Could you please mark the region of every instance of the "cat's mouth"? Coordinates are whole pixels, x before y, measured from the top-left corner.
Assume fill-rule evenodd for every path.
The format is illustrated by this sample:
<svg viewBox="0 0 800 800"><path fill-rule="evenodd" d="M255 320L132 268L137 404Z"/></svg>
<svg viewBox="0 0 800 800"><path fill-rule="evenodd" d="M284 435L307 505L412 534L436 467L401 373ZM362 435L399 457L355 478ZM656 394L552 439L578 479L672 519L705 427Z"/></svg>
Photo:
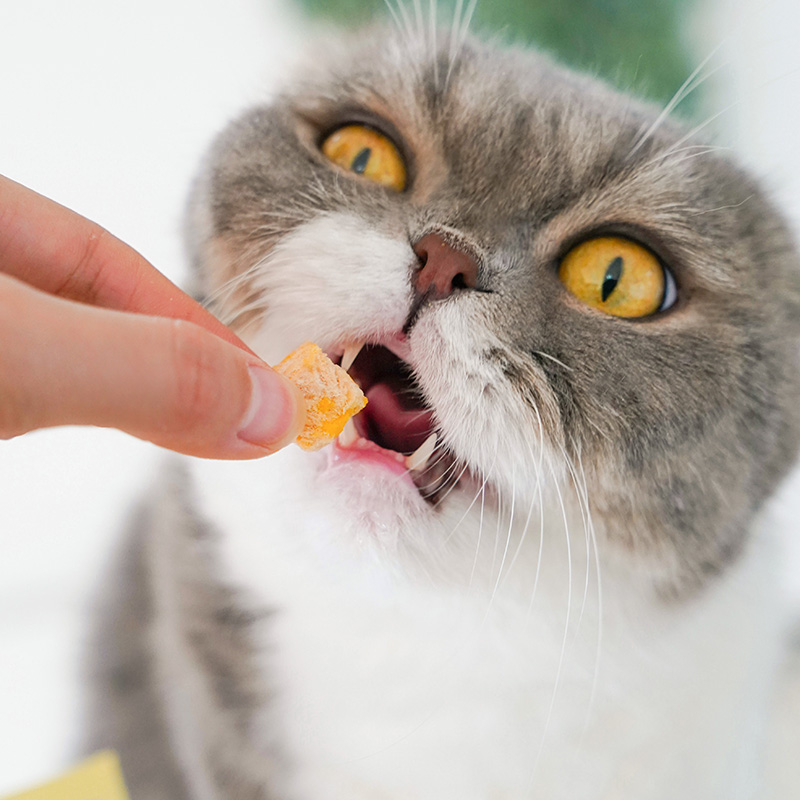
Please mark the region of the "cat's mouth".
<svg viewBox="0 0 800 800"><path fill-rule="evenodd" d="M407 474L425 499L434 503L457 482L456 459L437 434L434 415L413 375L411 366L386 346L365 344L348 347L339 361L358 384L369 400L367 407L349 422L335 445L340 451L381 458L399 474Z"/></svg>

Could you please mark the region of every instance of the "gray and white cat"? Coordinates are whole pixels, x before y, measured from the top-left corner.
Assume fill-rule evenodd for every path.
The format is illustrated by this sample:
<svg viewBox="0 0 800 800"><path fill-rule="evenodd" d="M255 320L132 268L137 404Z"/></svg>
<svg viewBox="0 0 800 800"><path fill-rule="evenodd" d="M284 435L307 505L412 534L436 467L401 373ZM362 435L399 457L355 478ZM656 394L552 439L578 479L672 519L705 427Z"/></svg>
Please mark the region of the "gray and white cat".
<svg viewBox="0 0 800 800"><path fill-rule="evenodd" d="M731 800L758 797L765 710L778 638L774 604L774 556L760 513L798 451L800 280L797 255L782 217L748 175L656 111L533 54L439 34L436 41L376 29L314 53L313 63L269 106L254 108L224 131L212 148L191 199L190 243L198 279L215 312L271 363L307 339L347 362L365 342L351 368L371 402L339 442L312 455L294 447L256 463L185 462L166 477L139 521L104 612L94 709L98 743L119 748L134 800L266 798L285 800L667 800Z"/></svg>

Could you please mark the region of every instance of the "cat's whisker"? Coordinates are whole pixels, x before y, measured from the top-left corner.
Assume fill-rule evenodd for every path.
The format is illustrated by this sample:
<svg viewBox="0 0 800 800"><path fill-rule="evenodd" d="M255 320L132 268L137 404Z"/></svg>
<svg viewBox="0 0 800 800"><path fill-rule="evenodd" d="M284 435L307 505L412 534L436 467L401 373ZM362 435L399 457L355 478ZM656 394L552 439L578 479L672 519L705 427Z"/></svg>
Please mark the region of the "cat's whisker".
<svg viewBox="0 0 800 800"><path fill-rule="evenodd" d="M540 520L539 539L539 543L536 568L533 587L528 605L526 617L526 628L528 623L529 624L539 584L543 557L544 529L544 498L541 466L544 453L543 447L540 447L540 458L538 472L537 487L536 487L539 505L539 516Z"/></svg>
<svg viewBox="0 0 800 800"><path fill-rule="evenodd" d="M315 212L324 211L330 199L321 194L315 194L309 189L298 191L298 199L306 201L307 209ZM302 206L297 207L302 208Z"/></svg>
<svg viewBox="0 0 800 800"><path fill-rule="evenodd" d="M434 477L433 481L425 487L432 494L441 486L445 485L455 473L459 466L459 462L453 460L445 469L443 473L437 477ZM448 454L443 450L438 458L431 466L436 466L442 462ZM461 475L463 475L467 468L466 464L462 467Z"/></svg>
<svg viewBox="0 0 800 800"><path fill-rule="evenodd" d="M629 157L635 154L652 136L677 105L717 72L727 67L731 62L727 61L717 66L700 79L698 75L716 53L730 40L731 36L724 38L698 66L679 89L658 117L641 137L637 140L629 154ZM664 155L668 155L675 151L686 141L690 139L723 114L739 105L741 101L735 101L707 119L688 132L685 136L676 142L672 146ZM757 89L763 87L797 72L796 68L782 75L763 82Z"/></svg>
<svg viewBox="0 0 800 800"><path fill-rule="evenodd" d="M457 462L454 462L448 469L448 470L439 481L440 485L451 484L441 497L438 498L434 504L434 508L438 507L449 495L458 484L461 478L468 469L468 464L465 464L462 468L459 474L455 479L451 481L450 478L457 468Z"/></svg>
<svg viewBox="0 0 800 800"><path fill-rule="evenodd" d="M595 576L597 584L597 637L595 657L592 673L592 683L586 717L578 746L580 748L587 732L595 702L598 680L599 676L603 634L603 610L601 572L601 567L596 534L589 506L587 484L582 460L579 455L578 464L580 469L583 491L588 513L590 534L595 565Z"/></svg>
<svg viewBox="0 0 800 800"><path fill-rule="evenodd" d="M586 484L580 453L576 454L581 465L581 474L579 475L576 466L562 446L562 454L568 469L581 513L584 527L586 550L586 569L584 593L576 626L567 652L571 652L575 646L582 623L588 597L588 593L592 552L590 541L590 528L593 533L593 525L591 521L591 512L589 508ZM582 732L571 759L574 764L579 759L579 752L589 723L594 700L594 695L599 663L599 643L596 647L591 688ZM601 621L598 617L598 641L601 634Z"/></svg>
<svg viewBox="0 0 800 800"><path fill-rule="evenodd" d="M433 469L448 455L448 450L438 442L436 446L427 460L424 467L414 470L407 467L403 473L394 476L393 482L398 482L405 479L410 472L415 471L418 477L432 473ZM430 483L421 485L417 484L420 492L424 495L433 493L438 485L443 485L448 478L457 467L457 463L455 460L442 475L437 478ZM438 432L432 426L427 433L428 437ZM468 468L465 466L461 474Z"/></svg>
<svg viewBox="0 0 800 800"><path fill-rule="evenodd" d="M742 206L755 197L756 195L750 194L739 203L701 210L691 213L690 216L694 217L716 212L734 209Z"/></svg>
<svg viewBox="0 0 800 800"><path fill-rule="evenodd" d="M505 545L495 584L491 594L487 611L487 615L493 604L502 580L503 572L511 541L514 521L516 502L516 465L512 465L512 482L511 503L509 513L509 519Z"/></svg>
<svg viewBox="0 0 800 800"><path fill-rule="evenodd" d="M481 545L485 511L486 487L488 481L494 470L499 450L499 442L496 446L495 453L491 464L485 475L480 489L481 497L481 502L478 531L475 553L468 586L469 584L470 588L473 584L479 558Z"/></svg>
<svg viewBox="0 0 800 800"><path fill-rule="evenodd" d="M704 149L693 153L687 154L679 158L672 158L673 154L666 154L663 160L672 159L668 165L673 168L696 158L703 157L714 150ZM681 205L669 206L665 205L664 209L673 207L682 212L686 210L685 205Z"/></svg>
<svg viewBox="0 0 800 800"><path fill-rule="evenodd" d="M384 4L390 14L399 34L404 35L404 28L398 15L392 5L391 0L384 0Z"/></svg>
<svg viewBox="0 0 800 800"><path fill-rule="evenodd" d="M434 86L438 89L439 83L437 47L437 4L436 0L429 0L429 32L430 40L429 44L430 50L430 59L432 63L434 76Z"/></svg>
<svg viewBox="0 0 800 800"><path fill-rule="evenodd" d="M607 441L612 441L613 437L611 433L603 428L595 421L591 415L586 415L586 421L597 434ZM622 414L615 410L611 410L609 413L614 415L619 420L623 420Z"/></svg>
<svg viewBox="0 0 800 800"><path fill-rule="evenodd" d="M238 308L230 314L221 316L220 320L224 326L231 327L238 319L254 310L266 310L266 304L263 298L259 298Z"/></svg>
<svg viewBox="0 0 800 800"><path fill-rule="evenodd" d="M466 40L470 23L474 14L478 0L470 0L462 16L463 6L463 1L459 0L456 7L456 16L451 33L449 65L445 83L445 88L447 87L454 66Z"/></svg>
<svg viewBox="0 0 800 800"><path fill-rule="evenodd" d="M459 51L466 39L471 22L477 6L477 0L470 0L465 13L463 21L461 25L459 36L459 46L458 44Z"/></svg>
<svg viewBox="0 0 800 800"><path fill-rule="evenodd" d="M571 372L574 368L567 366L564 362L552 355L544 351L540 350L532 350L533 353L548 359L552 361L560 366L564 369Z"/></svg>
<svg viewBox="0 0 800 800"><path fill-rule="evenodd" d="M434 508L442 503L450 493L468 468L468 464L464 464L455 480L450 480L458 468L458 462L454 461L443 474L440 479L435 482L438 486L451 484L445 493L435 501Z"/></svg>
<svg viewBox="0 0 800 800"><path fill-rule="evenodd" d="M457 32L460 27L461 14L463 10L463 0L456 0L454 11L453 20L451 24L448 51L448 67L445 79L444 86L445 92L448 86L453 67L455 63L457 55Z"/></svg>
<svg viewBox="0 0 800 800"><path fill-rule="evenodd" d="M205 308L209 308L212 304L220 300L227 300L235 291L240 286L248 281L264 266L260 262L255 264L240 274L235 276L222 284L216 290L205 297L202 304Z"/></svg>
<svg viewBox="0 0 800 800"><path fill-rule="evenodd" d="M421 0L413 0L413 4L415 21L416 26L415 31L415 38L419 41L424 41L425 28L424 24Z"/></svg>
<svg viewBox="0 0 800 800"><path fill-rule="evenodd" d="M448 453L446 446L440 444L434 451L425 466L420 472L421 475L425 475L426 473L430 473L433 469L445 459ZM451 469L455 464L450 464ZM435 432L432 428L431 433Z"/></svg>
<svg viewBox="0 0 800 800"><path fill-rule="evenodd" d="M680 148L676 150L671 150L660 153L655 156L641 165L642 170L653 165L660 164L677 154L691 151L693 155L705 155L713 152L722 151L730 151L731 148L722 146L703 144L696 144ZM680 159L673 163L681 163L683 159Z"/></svg>
<svg viewBox="0 0 800 800"><path fill-rule="evenodd" d="M679 88L656 119L639 138L635 143L629 154L629 158L633 156L654 134L671 112L700 85L725 65L719 65L702 78L698 78L701 72L726 42L728 38L724 38L700 63Z"/></svg>
<svg viewBox="0 0 800 800"><path fill-rule="evenodd" d="M497 497L497 504L496 502L497 514L495 528L495 533L491 564L487 574L490 579L494 574L498 556L501 529L503 525L505 502L505 497L504 493L499 493ZM484 613L481 626L486 623L490 612L493 598L493 594L491 594Z"/></svg>
<svg viewBox="0 0 800 800"><path fill-rule="evenodd" d="M279 211L260 210L258 214L259 218L274 218L282 221L284 225L281 229L285 232L285 223L291 217L286 211L293 209L295 205L293 202L292 205L285 206ZM263 226L257 226L255 230L261 230Z"/></svg>
<svg viewBox="0 0 800 800"><path fill-rule="evenodd" d="M703 122L697 125L686 134L679 139L667 150L662 154L666 157L678 151L676 150L703 130L710 124L721 116L739 105L741 101L737 100L709 117Z"/></svg>
<svg viewBox="0 0 800 800"><path fill-rule="evenodd" d="M429 460L425 467L421 472L422 475L432 472L434 468L438 466L446 457L447 453L446 449L443 447L438 450L433 460ZM454 467L454 464L452 464L447 468L451 471Z"/></svg>
<svg viewBox="0 0 800 800"><path fill-rule="evenodd" d="M551 724L565 659L569 629L571 620L573 579L571 544L568 519L563 496L552 463L547 461L560 506L564 525L568 573L568 590L566 615L558 664L551 698L538 751L532 766L529 782L529 790L532 786L535 774L543 752Z"/></svg>
<svg viewBox="0 0 800 800"><path fill-rule="evenodd" d="M480 552L483 527L485 510L486 488L487 475L484 479L480 489L481 501L478 531L475 554L468 584L469 588L473 584Z"/></svg>
<svg viewBox="0 0 800 800"><path fill-rule="evenodd" d="M440 486L444 485L457 467L457 462L451 463L440 476L434 477L429 483L422 483L421 478L427 475L433 475L434 468L443 461L447 454L446 448L437 448L438 452L433 460L429 459L425 467L417 471L417 479L415 482L421 494L426 497L433 495ZM405 472L395 477L395 481L400 481L412 471L406 468Z"/></svg>
<svg viewBox="0 0 800 800"><path fill-rule="evenodd" d="M532 493L527 516L523 528L517 547L508 568L507 575L510 575L519 556L523 548L530 523L534 506L537 498L537 493L541 504L542 493L541 490L541 482L542 478L541 471L544 450L543 445L544 441L543 428L541 420L541 416L537 407L533 405L533 409L536 415L539 435L539 457L537 462L534 456L533 450L528 442L528 450L531 456L531 463L534 467L536 474L536 487Z"/></svg>
<svg viewBox="0 0 800 800"><path fill-rule="evenodd" d="M536 480L535 487L531 494L528 510L516 549L509 564L506 574L507 576L511 574L519 556L523 549L533 514L533 510L537 503L537 497L541 500L541 473L537 468L536 473Z"/></svg>
<svg viewBox="0 0 800 800"><path fill-rule="evenodd" d="M257 308L266 308L266 303L262 296L242 306L240 306L233 310L229 314L221 316L220 319L224 325L230 325L233 321Z"/></svg>
<svg viewBox="0 0 800 800"><path fill-rule="evenodd" d="M480 509L478 531L475 554L468 584L471 589L473 584L480 552L481 545L485 511L486 487L487 475L484 479L480 489L481 502Z"/></svg>
<svg viewBox="0 0 800 800"><path fill-rule="evenodd" d="M485 485L486 485L487 477L485 476L480 487L476 492L472 500L464 513L455 524L448 535L443 540L446 545L455 534L457 530L469 514L469 513L476 502Z"/></svg>
<svg viewBox="0 0 800 800"><path fill-rule="evenodd" d="M272 230L273 226L268 222L260 220L274 219L280 222L274 225L274 230L280 230L285 233L287 225L291 222L296 215L298 209L305 210L306 206L291 200L278 211L260 210L258 214L258 221L254 221L254 231L268 230Z"/></svg>
<svg viewBox="0 0 800 800"><path fill-rule="evenodd" d="M264 318L260 315L252 318L242 325L240 329L237 332L240 338L244 338L251 329L257 325L261 324Z"/></svg>
<svg viewBox="0 0 800 800"><path fill-rule="evenodd" d="M584 495L581 491L577 472L571 459L562 445L561 450L562 456L567 467L573 486L581 515L584 531L584 539L586 551L586 565L583 596L577 622L570 647L573 647L578 637L586 607L588 596L590 572L590 564L591 550L589 538L589 525L588 520L589 510Z"/></svg>

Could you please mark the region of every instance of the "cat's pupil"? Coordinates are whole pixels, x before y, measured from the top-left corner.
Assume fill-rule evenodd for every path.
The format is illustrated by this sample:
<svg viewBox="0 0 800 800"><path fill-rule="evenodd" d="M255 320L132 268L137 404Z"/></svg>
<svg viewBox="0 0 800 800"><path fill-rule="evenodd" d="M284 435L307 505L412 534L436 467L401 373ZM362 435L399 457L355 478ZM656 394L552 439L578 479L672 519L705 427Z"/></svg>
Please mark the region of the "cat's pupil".
<svg viewBox="0 0 800 800"><path fill-rule="evenodd" d="M602 283L601 292L602 301L605 302L614 290L619 282L623 269L624 263L622 257L618 256L612 260L607 269Z"/></svg>
<svg viewBox="0 0 800 800"><path fill-rule="evenodd" d="M366 167L371 156L371 148L365 147L356 155L351 164L352 171L358 174L362 174L366 168Z"/></svg>

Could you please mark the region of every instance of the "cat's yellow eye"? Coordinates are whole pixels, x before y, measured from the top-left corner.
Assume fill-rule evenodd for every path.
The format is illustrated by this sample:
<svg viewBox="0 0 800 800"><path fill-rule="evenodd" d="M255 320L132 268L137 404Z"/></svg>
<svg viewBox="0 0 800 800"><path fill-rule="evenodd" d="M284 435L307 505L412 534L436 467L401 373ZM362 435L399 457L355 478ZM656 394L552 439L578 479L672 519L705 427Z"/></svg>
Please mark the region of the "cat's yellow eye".
<svg viewBox="0 0 800 800"><path fill-rule="evenodd" d="M604 236L588 240L574 247L561 261L559 272L560 280L571 293L586 304L614 316L629 318L642 318L669 307L675 301L675 286L672 277L648 249L628 239L611 236Z"/></svg>
<svg viewBox="0 0 800 800"><path fill-rule="evenodd" d="M383 134L368 126L357 124L350 124L333 131L322 143L321 150L326 157L339 166L396 191L401 192L406 188L407 173L404 161L394 144Z"/></svg>

